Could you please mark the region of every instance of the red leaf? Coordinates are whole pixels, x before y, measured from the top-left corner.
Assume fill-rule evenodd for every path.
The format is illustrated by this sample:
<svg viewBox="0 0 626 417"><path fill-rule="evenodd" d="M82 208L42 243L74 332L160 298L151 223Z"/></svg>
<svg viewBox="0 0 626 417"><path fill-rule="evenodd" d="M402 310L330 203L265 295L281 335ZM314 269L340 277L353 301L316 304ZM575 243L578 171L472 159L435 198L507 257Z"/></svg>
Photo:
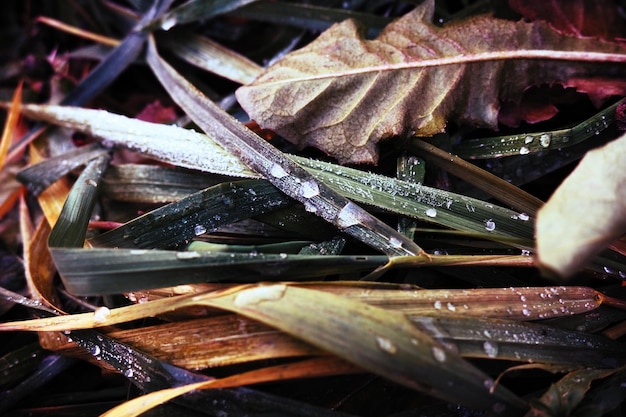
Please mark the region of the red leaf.
<svg viewBox="0 0 626 417"><path fill-rule="evenodd" d="M575 35L581 37L594 37L607 40L612 40L623 36L623 29L615 2L611 0L509 0L509 4L512 9L527 19L532 20L541 20L545 21L558 31L564 34Z"/></svg>

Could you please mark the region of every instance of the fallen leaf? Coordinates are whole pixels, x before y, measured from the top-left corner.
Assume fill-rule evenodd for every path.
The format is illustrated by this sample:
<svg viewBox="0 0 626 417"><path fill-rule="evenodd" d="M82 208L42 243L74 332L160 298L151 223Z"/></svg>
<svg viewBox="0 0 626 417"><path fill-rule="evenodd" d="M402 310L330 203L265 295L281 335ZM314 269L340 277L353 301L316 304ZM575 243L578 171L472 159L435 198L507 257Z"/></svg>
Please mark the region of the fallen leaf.
<svg viewBox="0 0 626 417"><path fill-rule="evenodd" d="M378 156L376 145L381 139L414 131L418 136L428 136L443 131L448 120L496 129L501 101L518 101L526 87L544 83L558 83L574 78L616 70L614 66L579 61L599 60L623 62L626 58L620 45L597 40L564 36L542 22L516 22L485 16L477 16L439 28L431 23L434 12L434 1L426 1L411 12L387 26L376 40L364 40L360 25L351 20L334 25L306 47L291 53L269 68L252 83L237 90L237 97L241 105L261 127L272 129L301 147L312 146L320 149L344 163L376 163Z"/></svg>
<svg viewBox="0 0 626 417"><path fill-rule="evenodd" d="M626 134L603 147L588 152L577 167L555 192L547 203L539 210L536 225L538 257L541 265L564 278L569 277L584 267L592 257L626 232L626 155Z"/></svg>

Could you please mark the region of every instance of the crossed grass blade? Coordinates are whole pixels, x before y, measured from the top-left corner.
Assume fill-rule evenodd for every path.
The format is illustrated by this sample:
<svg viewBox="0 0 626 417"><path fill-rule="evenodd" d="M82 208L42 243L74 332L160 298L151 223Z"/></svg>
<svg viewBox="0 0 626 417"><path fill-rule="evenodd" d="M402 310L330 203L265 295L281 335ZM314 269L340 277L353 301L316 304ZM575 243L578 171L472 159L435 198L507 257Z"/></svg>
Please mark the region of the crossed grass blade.
<svg viewBox="0 0 626 417"><path fill-rule="evenodd" d="M456 230L478 232L488 239L516 238L525 240L519 244L526 248L532 247L533 219L528 215L476 199L426 186L333 164L294 156L290 156L318 179L345 196L358 202L404 216L421 220ZM28 116L72 128L99 138L104 142L130 148L155 159L188 168L234 177L258 178L258 174L254 173L230 153L225 151L212 137L185 129L145 122L95 110L55 106L24 105L21 111ZM174 150L171 146L171 137L176 137L178 145ZM493 225L495 229L490 232L486 228Z"/></svg>
<svg viewBox="0 0 626 417"><path fill-rule="evenodd" d="M229 310L271 325L332 353L354 364L404 385L449 401L483 409L495 406L497 410L515 414L524 410L526 406L522 400L501 386L495 388L489 383L492 379L464 360L453 351L415 328L403 314L378 308L320 291L279 284L274 285L246 286L200 296L180 297L158 300L140 305L110 310L106 317L100 317L93 313L42 319L37 322L39 329L51 330L55 328L75 329L106 325L170 311L180 308L190 303ZM11 329L11 323L5 323L0 329ZM450 391L450 383L457 389ZM309 314L312 309L316 309L316 314Z"/></svg>

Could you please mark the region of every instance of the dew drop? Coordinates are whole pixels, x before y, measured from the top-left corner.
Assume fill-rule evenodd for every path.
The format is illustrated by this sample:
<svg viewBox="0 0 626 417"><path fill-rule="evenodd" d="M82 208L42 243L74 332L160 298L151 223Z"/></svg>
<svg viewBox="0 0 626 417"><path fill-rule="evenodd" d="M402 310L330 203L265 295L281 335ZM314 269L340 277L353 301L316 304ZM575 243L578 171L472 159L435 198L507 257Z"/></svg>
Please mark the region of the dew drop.
<svg viewBox="0 0 626 417"><path fill-rule="evenodd" d="M530 153L530 150L526 147L521 147L519 151L519 152L521 155L525 155Z"/></svg>
<svg viewBox="0 0 626 417"><path fill-rule="evenodd" d="M520 297L520 301L524 302L528 300L527 299L526 296L522 295Z"/></svg>
<svg viewBox="0 0 626 417"><path fill-rule="evenodd" d="M94 312L94 316L93 318L94 322L99 323L105 322L110 315L111 314L110 309L104 306L102 306L97 308Z"/></svg>
<svg viewBox="0 0 626 417"><path fill-rule="evenodd" d="M527 213L521 213L518 215L518 219L522 221L528 221L530 217Z"/></svg>
<svg viewBox="0 0 626 417"><path fill-rule="evenodd" d="M542 134L539 139L541 146L545 148L549 147L551 142L551 135L547 134Z"/></svg>
<svg viewBox="0 0 626 417"><path fill-rule="evenodd" d="M379 348L387 353L391 354L395 354L397 352L397 348L393 342L387 338L379 336L376 336L376 342Z"/></svg>
<svg viewBox="0 0 626 417"><path fill-rule="evenodd" d="M496 228L496 223L491 219L484 221L484 223L485 229L490 232L495 230Z"/></svg>
<svg viewBox="0 0 626 417"><path fill-rule="evenodd" d="M94 356L96 356L100 355L101 351L101 349L98 345L94 345L89 349L90 353Z"/></svg>
<svg viewBox="0 0 626 417"><path fill-rule="evenodd" d="M483 349L485 353L488 357L493 358L497 357L498 353L498 347L496 343L488 341L483 342Z"/></svg>
<svg viewBox="0 0 626 417"><path fill-rule="evenodd" d="M194 233L196 236L201 235L207 232L207 231L206 227L200 224L199 224L194 227Z"/></svg>
<svg viewBox="0 0 626 417"><path fill-rule="evenodd" d="M316 196L320 194L320 192L319 187L317 182L313 180L308 180L301 184L301 190L300 190L303 197L307 198L311 198Z"/></svg>
<svg viewBox="0 0 626 417"><path fill-rule="evenodd" d="M456 310L456 308L452 303L448 302L447 305L447 309L452 312Z"/></svg>
<svg viewBox="0 0 626 417"><path fill-rule="evenodd" d="M429 217L433 218L437 216L437 210L434 208L430 208L426 210L425 214Z"/></svg>
<svg viewBox="0 0 626 417"><path fill-rule="evenodd" d="M277 284L275 285L271 285L261 286L241 291L237 294L234 300L234 305L238 307L244 307L258 304L265 301L277 301L282 298L287 288L285 284Z"/></svg>
<svg viewBox="0 0 626 417"><path fill-rule="evenodd" d="M526 136L524 140L525 145L526 144L529 144L533 142L534 141L534 137L532 136Z"/></svg>
<svg viewBox="0 0 626 417"><path fill-rule="evenodd" d="M433 346L432 349L432 353L435 360L439 362L444 362L446 359L446 355L445 350L438 346Z"/></svg>
<svg viewBox="0 0 626 417"><path fill-rule="evenodd" d="M349 202L342 208L338 214L337 219L338 226L341 228L347 228L354 225L362 223L359 218L361 215L361 210L355 203Z"/></svg>
<svg viewBox="0 0 626 417"><path fill-rule="evenodd" d="M270 171L270 174L274 177L279 179L289 175L280 165L276 164L275 164L271 167Z"/></svg>
<svg viewBox="0 0 626 417"><path fill-rule="evenodd" d="M441 301L438 300L434 302L434 308L438 310L442 308L442 304Z"/></svg>
<svg viewBox="0 0 626 417"><path fill-rule="evenodd" d="M129 368L125 370L123 374L128 378L129 378L133 377L134 373L133 369L131 368Z"/></svg>
<svg viewBox="0 0 626 417"><path fill-rule="evenodd" d="M172 16L166 19L161 22L161 29L164 29L162 30L167 31L174 27L177 24L177 20L175 16Z"/></svg>
<svg viewBox="0 0 626 417"><path fill-rule="evenodd" d="M389 245L393 248L397 249L401 248L403 243L402 242L401 240L393 236L392 235L389 239Z"/></svg>
<svg viewBox="0 0 626 417"><path fill-rule="evenodd" d="M84 182L88 185L93 187L97 187L98 184L92 179L88 179Z"/></svg>
<svg viewBox="0 0 626 417"><path fill-rule="evenodd" d="M531 311L529 309L525 308L522 310L522 314L527 317L531 315Z"/></svg>
<svg viewBox="0 0 626 417"><path fill-rule="evenodd" d="M196 259L201 257L200 253L196 251L182 251L176 253L176 258L180 260L187 260Z"/></svg>

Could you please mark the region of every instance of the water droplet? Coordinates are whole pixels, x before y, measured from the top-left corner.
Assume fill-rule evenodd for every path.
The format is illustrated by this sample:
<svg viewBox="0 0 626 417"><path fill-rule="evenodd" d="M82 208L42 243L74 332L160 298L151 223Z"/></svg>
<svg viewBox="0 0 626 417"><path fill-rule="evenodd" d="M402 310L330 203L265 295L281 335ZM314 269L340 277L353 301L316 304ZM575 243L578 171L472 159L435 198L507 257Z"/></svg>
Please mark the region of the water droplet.
<svg viewBox="0 0 626 417"><path fill-rule="evenodd" d="M280 165L276 164L275 164L271 167L270 171L270 174L274 177L279 179L289 175Z"/></svg>
<svg viewBox="0 0 626 417"><path fill-rule="evenodd" d="M96 356L100 355L101 351L101 349L98 345L94 345L89 349L90 353L94 356Z"/></svg>
<svg viewBox="0 0 626 417"><path fill-rule="evenodd" d="M184 251L180 252L176 252L176 258L180 260L187 260L196 259L201 257L200 253L196 251Z"/></svg>
<svg viewBox="0 0 626 417"><path fill-rule="evenodd" d="M483 386L491 392L494 386L494 380L490 378L488 378L483 381Z"/></svg>
<svg viewBox="0 0 626 417"><path fill-rule="evenodd" d="M433 346L432 349L432 353L435 360L439 362L444 362L446 359L446 354L444 349L438 346Z"/></svg>
<svg viewBox="0 0 626 417"><path fill-rule="evenodd" d="M526 296L522 295L520 297L520 301L524 302L528 300L527 299Z"/></svg>
<svg viewBox="0 0 626 417"><path fill-rule="evenodd" d="M376 336L376 342L379 348L387 353L391 354L395 354L397 352L397 348L393 342L387 338L379 336Z"/></svg>
<svg viewBox="0 0 626 417"><path fill-rule="evenodd" d="M93 318L94 322L99 323L105 322L110 315L111 314L110 309L104 306L100 307L98 307L94 312L94 316Z"/></svg>
<svg viewBox="0 0 626 417"><path fill-rule="evenodd" d="M97 182L92 179L88 179L84 182L88 185L93 187L97 187L98 186Z"/></svg>
<svg viewBox="0 0 626 417"><path fill-rule="evenodd" d="M496 228L496 223L491 219L484 221L485 229L490 232L495 230Z"/></svg>
<svg viewBox="0 0 626 417"><path fill-rule="evenodd" d="M347 228L354 225L361 223L359 217L361 217L361 212L360 208L355 203L349 202L342 208L338 214L337 219L338 226L341 228Z"/></svg>
<svg viewBox="0 0 626 417"><path fill-rule="evenodd" d="M201 235L207 232L207 228L204 226L200 224L199 224L194 227L194 233L196 236Z"/></svg>
<svg viewBox="0 0 626 417"><path fill-rule="evenodd" d="M287 253L280 253L279 256L280 259L287 259L288 255Z"/></svg>
<svg viewBox="0 0 626 417"><path fill-rule="evenodd" d="M437 210L434 208L430 208L426 210L425 214L429 217L433 218L437 216Z"/></svg>
<svg viewBox="0 0 626 417"><path fill-rule="evenodd" d="M143 255L149 252L145 249L132 249L128 252L132 255Z"/></svg>
<svg viewBox="0 0 626 417"><path fill-rule="evenodd" d="M241 291L237 294L234 300L234 305L238 307L244 307L258 304L265 301L276 301L282 298L287 288L287 286L283 284L277 284L275 285L265 285Z"/></svg>
<svg viewBox="0 0 626 417"><path fill-rule="evenodd" d="M530 217L527 213L520 213L518 217L520 221L528 221Z"/></svg>
<svg viewBox="0 0 626 417"><path fill-rule="evenodd" d="M529 144L533 142L534 141L534 137L532 136L526 136L524 140L525 145L526 144Z"/></svg>
<svg viewBox="0 0 626 417"><path fill-rule="evenodd" d="M456 308L452 303L448 302L447 305L447 309L450 311L455 311L456 309Z"/></svg>
<svg viewBox="0 0 626 417"><path fill-rule="evenodd" d="M313 180L307 180L301 185L301 189L300 190L303 197L307 198L311 198L316 196L320 194L320 192L319 187L317 182Z"/></svg>
<svg viewBox="0 0 626 417"><path fill-rule="evenodd" d="M129 378L133 377L134 373L133 369L131 368L129 368L125 370L123 374L128 378Z"/></svg>
<svg viewBox="0 0 626 417"><path fill-rule="evenodd" d="M403 243L402 242L401 240L393 236L392 235L389 239L389 244L392 248L396 248L397 249L401 248Z"/></svg>
<svg viewBox="0 0 626 417"><path fill-rule="evenodd" d="M161 28L165 31L167 31L174 27L177 23L177 18L173 15L161 21Z"/></svg>
<svg viewBox="0 0 626 417"><path fill-rule="evenodd" d="M525 308L522 310L522 314L527 317L531 315L531 311L529 309Z"/></svg>
<svg viewBox="0 0 626 417"><path fill-rule="evenodd" d="M485 341L483 344L483 349L487 356L491 358L493 358L497 357L498 353L498 347L496 343L495 342Z"/></svg>
<svg viewBox="0 0 626 417"><path fill-rule="evenodd" d="M531 253L530 250L522 249L521 251L521 255L524 256L530 256Z"/></svg>
<svg viewBox="0 0 626 417"><path fill-rule="evenodd" d="M542 134L539 139L541 146L545 148L549 147L551 142L551 135L547 134Z"/></svg>
<svg viewBox="0 0 626 417"><path fill-rule="evenodd" d="M483 333L485 337L489 338L493 337L492 336L489 330L484 330L484 332Z"/></svg>
<svg viewBox="0 0 626 417"><path fill-rule="evenodd" d="M438 310L442 308L442 302L438 300L434 302L434 308Z"/></svg>
<svg viewBox="0 0 626 417"><path fill-rule="evenodd" d="M526 147L521 147L519 151L520 155L525 155L530 153L530 150Z"/></svg>

